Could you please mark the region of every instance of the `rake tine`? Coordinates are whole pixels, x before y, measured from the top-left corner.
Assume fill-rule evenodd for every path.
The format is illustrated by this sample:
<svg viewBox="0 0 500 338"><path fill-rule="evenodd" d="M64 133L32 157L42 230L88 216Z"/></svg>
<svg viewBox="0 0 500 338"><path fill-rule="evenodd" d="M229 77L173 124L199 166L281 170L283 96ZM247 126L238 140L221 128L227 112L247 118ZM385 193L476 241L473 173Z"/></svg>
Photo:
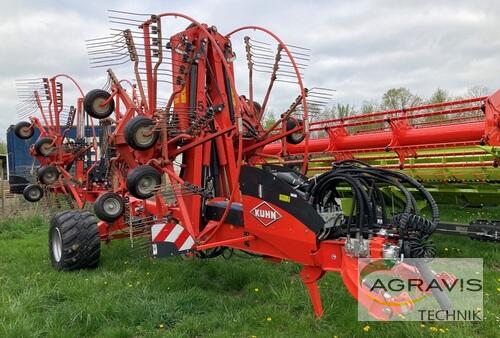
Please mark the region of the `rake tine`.
<svg viewBox="0 0 500 338"><path fill-rule="evenodd" d="M112 16L108 16L108 19L111 19L124 20L139 23L141 24L145 22L145 20L141 20L135 19L124 17Z"/></svg>
<svg viewBox="0 0 500 338"><path fill-rule="evenodd" d="M129 15L141 16L145 16L149 17L154 14L139 13L123 11L117 10L109 9L107 10L108 12L124 14Z"/></svg>
<svg viewBox="0 0 500 338"><path fill-rule="evenodd" d="M311 51L311 49L295 45L287 44L285 45L290 48L303 50L307 51Z"/></svg>

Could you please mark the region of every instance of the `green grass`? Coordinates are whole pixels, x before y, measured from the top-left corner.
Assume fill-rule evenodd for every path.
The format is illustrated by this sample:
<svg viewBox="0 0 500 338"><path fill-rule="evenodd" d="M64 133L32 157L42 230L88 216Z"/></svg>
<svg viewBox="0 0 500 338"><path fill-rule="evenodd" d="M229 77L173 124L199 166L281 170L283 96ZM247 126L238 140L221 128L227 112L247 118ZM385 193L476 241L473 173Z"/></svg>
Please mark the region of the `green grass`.
<svg viewBox="0 0 500 338"><path fill-rule="evenodd" d="M186 261L180 258L153 260L145 256L131 253L128 240L116 241L102 247L102 265L95 270L64 273L53 271L48 260L47 237L47 224L41 218L3 221L0 225L0 337L232 337L425 337L429 336L470 337L493 337L499 332L500 284L500 257L497 244L478 242L452 236L435 236L440 257L485 257L485 303L486 320L479 323L427 323L377 322L365 323L357 321L357 304L344 288L338 275L329 273L319 282L326 314L321 320L315 320L307 294L298 275L300 267L291 263L274 264L258 259L241 258L204 260L195 259ZM363 330L365 324L370 326L368 333Z"/></svg>

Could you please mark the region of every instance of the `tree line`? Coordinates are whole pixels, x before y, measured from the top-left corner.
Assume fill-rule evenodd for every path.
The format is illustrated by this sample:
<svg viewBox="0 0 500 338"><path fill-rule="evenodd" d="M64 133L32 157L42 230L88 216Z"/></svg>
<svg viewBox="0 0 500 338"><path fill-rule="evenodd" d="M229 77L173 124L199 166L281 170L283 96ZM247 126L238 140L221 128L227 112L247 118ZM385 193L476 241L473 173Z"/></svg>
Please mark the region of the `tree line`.
<svg viewBox="0 0 500 338"><path fill-rule="evenodd" d="M312 120L316 121L330 119L343 118L349 116L367 114L378 111L405 109L414 106L426 104L434 104L463 99L488 95L489 92L486 86L477 85L469 88L461 95L455 96L451 94L446 90L438 87L430 97L423 97L411 91L410 89L402 87L389 89L380 98L363 102L360 106L348 103L340 103L320 109L315 109L311 107L310 112ZM266 113L264 124L266 128L272 126L276 120L275 114L271 111ZM435 118L445 118L439 116Z"/></svg>

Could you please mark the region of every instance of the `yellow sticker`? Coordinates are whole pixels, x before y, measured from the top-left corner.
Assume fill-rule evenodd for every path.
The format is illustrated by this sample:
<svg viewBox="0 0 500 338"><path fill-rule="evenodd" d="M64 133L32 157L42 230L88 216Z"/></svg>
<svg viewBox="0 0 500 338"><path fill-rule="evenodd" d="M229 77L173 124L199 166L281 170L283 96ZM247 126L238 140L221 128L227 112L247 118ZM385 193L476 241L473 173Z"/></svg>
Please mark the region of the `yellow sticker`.
<svg viewBox="0 0 500 338"><path fill-rule="evenodd" d="M174 104L183 104L187 103L187 89L188 88L184 87L181 92L176 95L174 99Z"/></svg>
<svg viewBox="0 0 500 338"><path fill-rule="evenodd" d="M185 86L181 92L181 103L185 104L186 102L187 104L187 89Z"/></svg>
<svg viewBox="0 0 500 338"><path fill-rule="evenodd" d="M279 200L285 202L290 203L291 199L290 196L282 194L279 194Z"/></svg>

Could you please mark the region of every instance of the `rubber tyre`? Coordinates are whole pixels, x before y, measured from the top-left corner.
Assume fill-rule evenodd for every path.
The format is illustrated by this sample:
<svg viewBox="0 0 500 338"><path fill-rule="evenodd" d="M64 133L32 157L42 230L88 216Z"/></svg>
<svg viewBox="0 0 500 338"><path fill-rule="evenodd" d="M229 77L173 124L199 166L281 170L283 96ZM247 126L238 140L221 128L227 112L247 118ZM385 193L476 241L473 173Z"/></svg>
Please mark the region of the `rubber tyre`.
<svg viewBox="0 0 500 338"><path fill-rule="evenodd" d="M159 131L154 131L150 137L146 142L140 140L140 131L142 128L146 128L150 127L154 128L155 122L151 119L144 116L136 116L127 123L124 130L124 136L129 146L136 150L146 150L152 148L156 143L159 137Z"/></svg>
<svg viewBox="0 0 500 338"><path fill-rule="evenodd" d="M56 182L59 176L59 172L56 166L46 165L41 167L38 171L38 177L41 183L45 184L46 185L50 185Z"/></svg>
<svg viewBox="0 0 500 338"><path fill-rule="evenodd" d="M154 168L148 165L142 165L135 168L128 174L126 182L127 188L130 194L135 197L139 199L148 199L154 195L154 191L148 192L144 191L157 186L161 184L161 176L159 172ZM145 179L149 179L149 183L145 185L144 182Z"/></svg>
<svg viewBox="0 0 500 338"><path fill-rule="evenodd" d="M39 185L35 184L29 184L24 188L23 192L23 196L27 201L32 202L37 202L43 198L44 194L43 190Z"/></svg>
<svg viewBox="0 0 500 338"><path fill-rule="evenodd" d="M304 139L305 135L302 131L302 133L297 132L297 133L290 134L286 136L286 139L288 143L293 144L297 144L301 143ZM289 131L296 128L298 126L302 126L302 122L303 121L292 118L291 118L286 121L286 131Z"/></svg>
<svg viewBox="0 0 500 338"><path fill-rule="evenodd" d="M53 154L55 149L56 149L54 146L50 147L47 146L53 143L53 139L46 137L44 137L37 140L34 145L35 150L36 154L37 154L44 157L48 157Z"/></svg>
<svg viewBox="0 0 500 338"><path fill-rule="evenodd" d="M94 89L87 93L84 98L84 108L88 115L94 118L99 119L103 119L109 117L113 113L115 106L114 100L112 100L104 107L99 107L98 105L109 98L111 94L104 90L100 89Z"/></svg>
<svg viewBox="0 0 500 338"><path fill-rule="evenodd" d="M76 210L71 210L56 214L52 219L50 223L49 234L49 253L52 266L59 271L66 271L89 268L94 268L98 266L100 261L100 237L96 219L93 214L88 211ZM60 244L58 247L58 239L60 239ZM60 251L56 249L59 247Z"/></svg>
<svg viewBox="0 0 500 338"><path fill-rule="evenodd" d="M108 222L113 222L122 216L125 209L124 201L122 197L118 194L113 192L106 192L97 198L94 204L94 211L97 217L102 220ZM115 211L110 213L110 206L118 209Z"/></svg>
<svg viewBox="0 0 500 338"><path fill-rule="evenodd" d="M34 129L31 124L31 123L26 121L22 121L17 123L14 127L14 133L18 138L26 140L26 139L30 139L34 134Z"/></svg>

